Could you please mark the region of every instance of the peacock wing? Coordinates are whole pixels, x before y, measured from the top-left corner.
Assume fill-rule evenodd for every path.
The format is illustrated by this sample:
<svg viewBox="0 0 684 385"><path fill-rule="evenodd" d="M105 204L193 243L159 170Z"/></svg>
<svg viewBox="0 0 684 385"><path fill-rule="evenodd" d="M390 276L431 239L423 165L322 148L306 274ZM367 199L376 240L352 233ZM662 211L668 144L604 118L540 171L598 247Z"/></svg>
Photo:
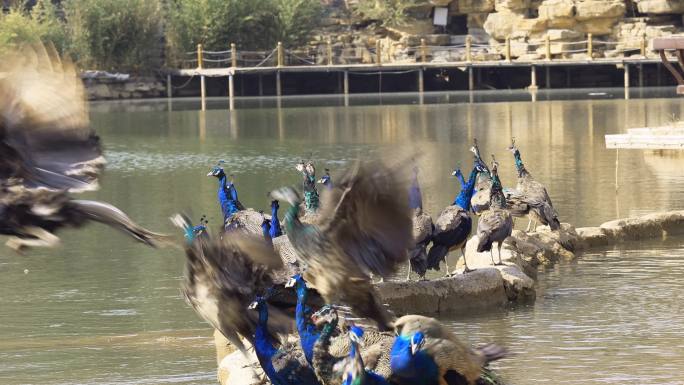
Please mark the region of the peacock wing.
<svg viewBox="0 0 684 385"><path fill-rule="evenodd" d="M398 265L408 259L407 249L412 246L412 220L408 205L406 178L402 177L398 166L389 166L381 162L357 162L340 176L336 178L337 182L334 188L326 191L323 197L321 216L322 220L321 231L334 243L343 249L343 253L338 254L348 258L365 271L369 271L376 275L386 276L394 271Z"/></svg>
<svg viewBox="0 0 684 385"><path fill-rule="evenodd" d="M478 234L486 233L490 234L495 232L499 229L503 228L506 224L506 215L507 213L503 210L486 210L481 216L478 222Z"/></svg>
<svg viewBox="0 0 684 385"><path fill-rule="evenodd" d="M105 164L98 136L90 126L83 84L78 76L73 64L67 60L61 61L52 46L37 45L23 48L21 52L7 55L0 64L0 179L20 178L27 187L42 187L52 189L77 191L95 188L98 175Z"/></svg>
<svg viewBox="0 0 684 385"><path fill-rule="evenodd" d="M414 215L412 219L413 228L412 229L414 244L417 244L428 241L432 235L434 224L433 226L433 221L430 215L422 211L418 212L418 210Z"/></svg>

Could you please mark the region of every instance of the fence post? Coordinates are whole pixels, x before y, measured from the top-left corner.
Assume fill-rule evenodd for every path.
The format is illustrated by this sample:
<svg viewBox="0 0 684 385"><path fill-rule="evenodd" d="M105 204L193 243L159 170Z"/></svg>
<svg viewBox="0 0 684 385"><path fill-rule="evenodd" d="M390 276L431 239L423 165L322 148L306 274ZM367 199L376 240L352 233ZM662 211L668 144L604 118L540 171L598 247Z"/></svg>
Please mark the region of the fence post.
<svg viewBox="0 0 684 385"><path fill-rule="evenodd" d="M547 34L545 37L545 46L546 56L546 60L550 61L551 59L551 51L550 36Z"/></svg>
<svg viewBox="0 0 684 385"><path fill-rule="evenodd" d="M203 51L202 44L198 44L197 47L197 56L198 68L201 69L203 68Z"/></svg>
<svg viewBox="0 0 684 385"><path fill-rule="evenodd" d="M472 60L472 55L471 51L472 45L472 37L471 35L467 35L465 39L466 59L467 62L471 62Z"/></svg>
<svg viewBox="0 0 684 385"><path fill-rule="evenodd" d="M640 46L641 51L641 55L642 57L646 57L646 49L647 47L646 34L642 35L641 44L641 48Z"/></svg>
<svg viewBox="0 0 684 385"><path fill-rule="evenodd" d="M283 51L282 44L283 43L279 42L277 44L277 67L282 67L283 65Z"/></svg>
<svg viewBox="0 0 684 385"><path fill-rule="evenodd" d="M376 42L376 64L380 66L381 64L382 66L381 50L382 46L381 45L381 41L378 39Z"/></svg>
<svg viewBox="0 0 684 385"><path fill-rule="evenodd" d="M332 42L330 37L328 37L327 42L327 51L328 61L328 65L333 65L333 59Z"/></svg>
<svg viewBox="0 0 684 385"><path fill-rule="evenodd" d="M421 46L420 45L421 58L421 62L424 63L427 61L427 49L426 42L424 38L421 38L420 42Z"/></svg>
<svg viewBox="0 0 684 385"><path fill-rule="evenodd" d="M506 61L511 61L511 45L510 36L507 36L505 42L505 57Z"/></svg>
<svg viewBox="0 0 684 385"><path fill-rule="evenodd" d="M236 68L237 66L237 54L236 45L233 43L232 42L230 46L231 52L231 63L232 67Z"/></svg>
<svg viewBox="0 0 684 385"><path fill-rule="evenodd" d="M593 35L592 33L588 33L587 36L587 45L588 43L587 50L589 60L593 60Z"/></svg>

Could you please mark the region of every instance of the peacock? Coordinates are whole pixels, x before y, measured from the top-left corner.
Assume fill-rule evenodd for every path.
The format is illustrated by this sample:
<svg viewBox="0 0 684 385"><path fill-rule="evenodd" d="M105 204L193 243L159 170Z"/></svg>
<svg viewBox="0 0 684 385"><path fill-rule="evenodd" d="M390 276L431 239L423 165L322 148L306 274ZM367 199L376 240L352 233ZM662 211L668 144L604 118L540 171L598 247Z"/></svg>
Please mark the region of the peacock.
<svg viewBox="0 0 684 385"><path fill-rule="evenodd" d="M232 175L228 178L222 165L225 162L221 161L217 165L213 167L207 175L209 177L216 177L219 183L218 192L218 199L223 215L224 224L234 214L246 208L240 203Z"/></svg>
<svg viewBox="0 0 684 385"><path fill-rule="evenodd" d="M558 215L552 204L551 200L546 189L541 183L537 182L527 170L523 164L519 150L515 145L515 140L513 140L509 149L513 153L518 174L518 180L517 189L521 199L528 207L528 216L530 219L527 230L533 229L532 222L538 222L547 225L553 230L557 230L561 227L558 219Z"/></svg>
<svg viewBox="0 0 684 385"><path fill-rule="evenodd" d="M349 355L352 348L348 328L342 326L338 332L337 327L340 320L335 306L325 305L312 315L311 319L321 332L313 347L313 360L312 365L321 385L341 385L342 377L337 374L336 366L341 365ZM363 336L364 350L361 354L366 367L384 378L389 378L391 374L390 367L390 352L394 337L393 333L385 332L380 332L372 328L368 328Z"/></svg>
<svg viewBox="0 0 684 385"><path fill-rule="evenodd" d="M364 332L362 328L357 326L351 326L349 333L351 347L348 359L341 363L343 372L343 385L388 385L389 383L385 378L370 370L366 369L360 347L363 343L363 338Z"/></svg>
<svg viewBox="0 0 684 385"><path fill-rule="evenodd" d="M271 219L266 218L262 210L260 210L259 213L262 217L261 227L262 229L262 234L264 238L267 242L269 244L272 246L273 244L271 233L272 229Z"/></svg>
<svg viewBox="0 0 684 385"><path fill-rule="evenodd" d="M315 374L312 369L307 363L301 350L296 344L287 343L279 346L278 341L274 339L269 331L268 318L269 320L269 308L266 297L259 296L249 305L249 309L255 309L258 314L258 320L252 341L256 356L261 366L272 385L321 385L316 378Z"/></svg>
<svg viewBox="0 0 684 385"><path fill-rule="evenodd" d="M475 385L485 374L484 369L489 362L505 357L506 353L505 349L493 344L487 345L479 349L473 349L465 344L453 333L446 328L436 319L417 315L406 315L395 321L395 332L397 336L391 351L391 365L392 375L390 382L397 385L440 385L444 384L455 385Z"/></svg>
<svg viewBox="0 0 684 385"><path fill-rule="evenodd" d="M73 64L67 60L61 60L53 46L34 45L25 47L19 52L4 53L0 66L0 234L10 236L5 245L19 252L31 247L54 247L61 241L55 232L65 227L80 227L91 221L99 222L122 231L136 240L150 246L156 246L166 242L166 237L148 230L134 223L124 212L110 204L98 201L73 199L71 194L98 189L98 179L106 162L102 154L101 142L90 124L84 87Z"/></svg>
<svg viewBox="0 0 684 385"><path fill-rule="evenodd" d="M276 270L282 267L283 263L272 247L260 237L242 232L227 232L218 237L211 234L202 223L197 228L186 215L176 214L171 221L183 231L186 237L185 247L186 263L182 291L186 300L202 318L218 330L236 347L244 352L245 348L241 337L249 339L254 335L258 320L256 315L245 310L258 294L266 292L274 283ZM276 333L286 333L292 329L292 317L282 310L287 306L274 306L271 312L273 339Z"/></svg>
<svg viewBox="0 0 684 385"><path fill-rule="evenodd" d="M307 302L309 294L306 282L300 274L295 274L285 286L295 288L297 295L297 304L295 310L295 320L300 342L300 346L304 353L307 363L313 367L313 353L314 345L319 338L321 333L310 319L312 309L307 306Z"/></svg>
<svg viewBox="0 0 684 385"><path fill-rule="evenodd" d="M408 271L406 281L410 280L411 271L416 272L423 280L427 271L427 253L426 249L432 238L432 234L434 230L434 225L431 216L423 211L422 200L422 196L417 176L418 172L418 168L414 166L412 181L409 190L409 207L413 212L412 221L413 219L413 237L414 245L408 250L409 258Z"/></svg>
<svg viewBox="0 0 684 385"><path fill-rule="evenodd" d="M501 248L504 240L512 234L513 226L513 222L511 214L506 208L507 206L501 182L498 176L498 163L493 158L493 164L491 169L492 183L489 208L482 213L479 219L477 233L479 241L477 247L478 252L490 251L490 255L492 260L492 264L497 265L503 264L501 257ZM493 256L493 243L498 242L499 262L495 264Z"/></svg>
<svg viewBox="0 0 684 385"><path fill-rule="evenodd" d="M475 214L479 215L489 207L491 183L492 185L491 177L491 173L486 163L482 159L477 141L475 138L473 146L469 149L474 155L474 162L480 173L477 179L474 193L471 198L471 209Z"/></svg>
<svg viewBox="0 0 684 385"><path fill-rule="evenodd" d="M339 177L335 186L324 195L320 216L316 224L303 224L299 218L299 206L302 199L294 189L287 187L272 192L273 198L286 201L291 205L284 217L286 234L306 267L305 279L315 287L327 303L348 304L356 315L375 320L381 330L390 330L392 318L380 300L368 274L374 274L384 277L394 272L399 264L407 261L407 250L411 242L411 216L406 202L408 189L399 173L401 168L397 166L391 167L379 162L356 162Z"/></svg>
<svg viewBox="0 0 684 385"><path fill-rule="evenodd" d="M297 170L302 173L303 179L303 185L305 209L307 213L312 213L317 211L319 207L319 194L316 187L315 168L311 161L306 162L302 161L295 166Z"/></svg>
<svg viewBox="0 0 684 385"><path fill-rule="evenodd" d="M445 208L440 214L438 218L435 222L435 227L432 237L432 245L428 254L427 263L428 268L439 270L440 261L445 261L446 275L450 274L447 261L447 255L452 250L460 249L464 260L464 274L473 270L468 268L464 251L466 242L472 230L472 220L468 214L470 206L470 200L474 191L476 179L479 172L477 167L474 167L467 182L463 178L461 171L458 167L452 174L458 177L461 184L461 188L460 192L455 199L453 204Z"/></svg>
<svg viewBox="0 0 684 385"><path fill-rule="evenodd" d="M324 186L328 189L332 189L333 185L333 183L332 178L330 174L330 171L327 167L323 170L325 171L325 175L318 180L318 183L323 185Z"/></svg>

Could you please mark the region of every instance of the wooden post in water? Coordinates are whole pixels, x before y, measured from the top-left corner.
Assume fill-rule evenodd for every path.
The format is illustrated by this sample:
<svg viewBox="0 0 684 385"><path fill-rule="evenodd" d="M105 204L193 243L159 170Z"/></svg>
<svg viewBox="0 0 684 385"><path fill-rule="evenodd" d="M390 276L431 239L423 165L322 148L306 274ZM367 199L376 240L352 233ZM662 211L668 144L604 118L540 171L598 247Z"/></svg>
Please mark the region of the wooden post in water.
<svg viewBox="0 0 684 385"><path fill-rule="evenodd" d="M281 74L281 72L280 70L276 70L276 96L278 97L282 96Z"/></svg>
<svg viewBox="0 0 684 385"><path fill-rule="evenodd" d="M551 51L550 36L547 34L545 37L545 46L546 56L546 60L549 61L551 60Z"/></svg>
<svg viewBox="0 0 684 385"><path fill-rule="evenodd" d="M551 87L551 81L550 66L547 65L545 68L545 85L547 89L550 89Z"/></svg>
<svg viewBox="0 0 684 385"><path fill-rule="evenodd" d="M642 88L644 87L644 76L643 65L644 64L640 63L638 65L638 75L639 87Z"/></svg>
<svg viewBox="0 0 684 385"><path fill-rule="evenodd" d="M629 99L630 76L629 69L629 64L625 63L624 64L623 66L624 70L624 83L625 95L625 99Z"/></svg>
<svg viewBox="0 0 684 385"><path fill-rule="evenodd" d="M344 69L343 86L344 90L344 94L345 106L349 106L349 71Z"/></svg>
<svg viewBox="0 0 684 385"><path fill-rule="evenodd" d="M511 61L511 45L510 36L507 36L505 42L505 60L509 62Z"/></svg>
<svg viewBox="0 0 684 385"><path fill-rule="evenodd" d="M420 52L421 62L424 63L427 61L427 49L426 42L424 38L423 37L420 41L421 46L420 47Z"/></svg>
<svg viewBox="0 0 684 385"><path fill-rule="evenodd" d="M284 58L283 51L282 43L278 41L277 46L277 67L282 67Z"/></svg>
<svg viewBox="0 0 684 385"><path fill-rule="evenodd" d="M204 75L200 75L201 108L202 112L206 110L206 84ZM201 70L203 69L203 53L202 44L197 44L197 53L198 69Z"/></svg>
<svg viewBox="0 0 684 385"><path fill-rule="evenodd" d="M471 35L467 35L465 39L466 58L466 62L471 62L472 60L472 51L471 53L472 45L472 37Z"/></svg>
<svg viewBox="0 0 684 385"><path fill-rule="evenodd" d="M333 59L332 42L330 37L328 37L327 40L327 50L328 64L329 66L333 65Z"/></svg>
<svg viewBox="0 0 684 385"><path fill-rule="evenodd" d="M536 92L538 90L536 73L536 67L533 65L531 65L531 83L529 87L528 86L529 91L534 92Z"/></svg>
<svg viewBox="0 0 684 385"><path fill-rule="evenodd" d="M473 91L475 87L474 76L474 69L471 64L468 67L468 87L469 91Z"/></svg>
<svg viewBox="0 0 684 385"><path fill-rule="evenodd" d="M378 38L378 40L376 40L376 63L379 67L380 66L382 65L382 59L381 54L382 54L381 50L382 46L381 47L381 42Z"/></svg>
<svg viewBox="0 0 684 385"><path fill-rule="evenodd" d="M233 43L232 42L230 46L231 52L231 66L234 68L238 67L237 66L237 54L236 45Z"/></svg>
<svg viewBox="0 0 684 385"><path fill-rule="evenodd" d="M423 69L422 67L418 69L418 75L417 79L418 83L418 91L421 95L424 91L424 67Z"/></svg>
<svg viewBox="0 0 684 385"><path fill-rule="evenodd" d="M231 73L228 77L228 84L229 104L229 110L234 110L234 73Z"/></svg>
<svg viewBox="0 0 684 385"><path fill-rule="evenodd" d="M168 73L166 77L167 93L167 98L171 98L172 96L172 84L171 75L169 74Z"/></svg>
<svg viewBox="0 0 684 385"><path fill-rule="evenodd" d="M588 33L587 36L587 52L588 58L589 60L593 60L593 35L592 33Z"/></svg>

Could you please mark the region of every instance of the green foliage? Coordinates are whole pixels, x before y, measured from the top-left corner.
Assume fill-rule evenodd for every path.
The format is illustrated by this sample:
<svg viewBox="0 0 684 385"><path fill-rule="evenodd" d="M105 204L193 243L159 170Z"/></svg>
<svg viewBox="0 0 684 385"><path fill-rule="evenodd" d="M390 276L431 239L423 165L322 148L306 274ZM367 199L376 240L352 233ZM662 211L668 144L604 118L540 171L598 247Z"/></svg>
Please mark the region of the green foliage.
<svg viewBox="0 0 684 385"><path fill-rule="evenodd" d="M295 46L304 43L317 23L322 10L320 0L169 0L167 31L167 43L170 60L174 62L186 57L183 53L194 51L198 43L208 50L227 50L230 43L235 43L240 49L253 50L266 50L274 48L279 40L287 47Z"/></svg>
<svg viewBox="0 0 684 385"><path fill-rule="evenodd" d="M65 0L63 5L67 21L68 31L71 39L70 50L81 67L105 70L128 71L140 72L158 66L160 57L161 25L161 12L158 0Z"/></svg>
<svg viewBox="0 0 684 385"><path fill-rule="evenodd" d="M359 17L370 20L376 20L385 26L395 26L405 24L408 18L407 14L407 10L417 4L417 0L358 0L357 4L353 6L353 12Z"/></svg>
<svg viewBox="0 0 684 385"><path fill-rule="evenodd" d="M36 4L31 11L24 10L20 5L16 5L11 8L9 13L4 15L0 14L0 54L10 49L15 49L24 44L35 44L39 42L51 43L57 48L59 52L63 52L67 43L67 37L63 23L58 19L56 7L48 0L38 0Z"/></svg>

